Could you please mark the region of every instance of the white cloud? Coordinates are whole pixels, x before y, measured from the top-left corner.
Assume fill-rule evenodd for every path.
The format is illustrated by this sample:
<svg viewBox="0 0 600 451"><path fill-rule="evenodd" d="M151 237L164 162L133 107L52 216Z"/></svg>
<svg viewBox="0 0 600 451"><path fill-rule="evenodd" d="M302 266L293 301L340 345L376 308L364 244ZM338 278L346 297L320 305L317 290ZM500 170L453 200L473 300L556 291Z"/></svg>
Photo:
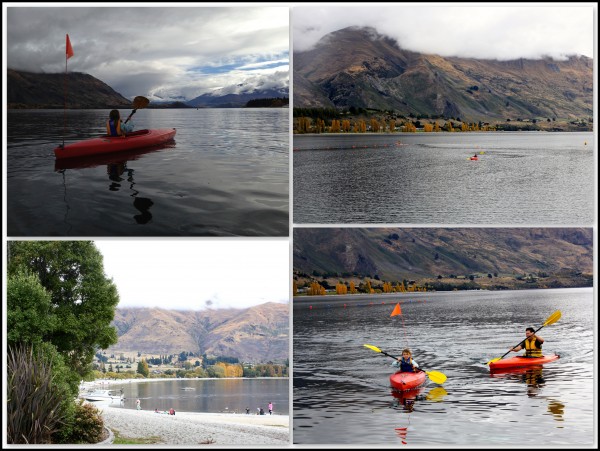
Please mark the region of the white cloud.
<svg viewBox="0 0 600 451"><path fill-rule="evenodd" d="M105 273L116 284L120 297L119 307L158 307L167 309L200 310L207 308L244 308L268 302L288 302L290 277L289 264L289 243L287 239L207 239L185 240L98 240L94 242L103 255Z"/></svg>
<svg viewBox="0 0 600 451"><path fill-rule="evenodd" d="M373 4L366 6L344 6L343 11L337 6L324 7L310 6L295 7L292 11L293 45L295 52L310 49L321 38L330 32L351 26L374 27L380 32L396 40L402 48L423 53L490 59L538 58L545 55L560 58L572 54L577 54L594 57L594 4L565 4L548 5L516 4L509 5L485 4L433 4L429 5Z"/></svg>

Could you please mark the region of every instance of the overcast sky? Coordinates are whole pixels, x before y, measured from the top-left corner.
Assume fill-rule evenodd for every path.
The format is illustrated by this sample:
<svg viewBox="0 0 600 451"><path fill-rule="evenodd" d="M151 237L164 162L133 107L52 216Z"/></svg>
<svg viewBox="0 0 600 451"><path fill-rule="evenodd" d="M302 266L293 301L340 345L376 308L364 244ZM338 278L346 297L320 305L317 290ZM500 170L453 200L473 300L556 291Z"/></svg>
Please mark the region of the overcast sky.
<svg viewBox="0 0 600 451"><path fill-rule="evenodd" d="M292 9L293 51L301 51L309 49L322 37L330 32L352 26L369 26L396 40L402 48L423 53L489 59L538 58L545 55L560 59L573 54L594 57L594 19L596 3L554 4L543 6L521 6L517 4L498 6L463 4L456 3L448 5L440 4L419 5L385 4L358 6L347 4L343 6L299 6Z"/></svg>
<svg viewBox="0 0 600 451"><path fill-rule="evenodd" d="M24 7L9 3L4 18L6 64L8 68L27 71L52 73L65 72L66 34L69 34L74 54L68 61L67 70L87 73L103 81L128 99L141 94L153 100L158 98L176 99L181 96L188 100L222 87L225 93L239 92L243 83L246 88L260 85L265 88L289 86L289 7L253 6L191 7L187 4L177 7L134 7L72 7L68 6L48 7Z"/></svg>
<svg viewBox="0 0 600 451"><path fill-rule="evenodd" d="M112 279L118 289L120 300L118 307L158 307L166 309L193 310L232 308L245 308L269 302L288 302L290 293L289 244L287 239L222 239L137 240L96 240L95 244L104 257L104 273Z"/></svg>

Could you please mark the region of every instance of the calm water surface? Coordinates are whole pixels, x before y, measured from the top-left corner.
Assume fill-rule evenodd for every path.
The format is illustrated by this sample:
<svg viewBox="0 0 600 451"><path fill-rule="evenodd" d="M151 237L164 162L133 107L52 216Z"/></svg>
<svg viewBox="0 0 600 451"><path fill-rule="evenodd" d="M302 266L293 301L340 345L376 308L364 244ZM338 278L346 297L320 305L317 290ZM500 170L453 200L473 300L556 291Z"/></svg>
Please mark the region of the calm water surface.
<svg viewBox="0 0 600 451"><path fill-rule="evenodd" d="M594 146L593 133L499 132L495 133L450 133L371 135L295 135L293 141L294 223L363 223L450 224L520 224L581 225L592 224L594 216ZM476 153L479 158L476 162L468 159Z"/></svg>
<svg viewBox="0 0 600 451"><path fill-rule="evenodd" d="M136 400L140 398L142 410L153 410L165 411L173 407L175 411L190 412L225 413L246 413L246 406L250 409L250 414L257 414L257 408L262 407L268 415L268 403L273 402L274 414L289 415L289 378L257 378L253 379L191 379L127 383L120 385L110 385L111 390L123 390L126 400L122 402L112 402L110 406L131 409L136 409Z"/></svg>
<svg viewBox="0 0 600 451"><path fill-rule="evenodd" d="M486 291L419 293L396 295L294 298L293 319L294 346L293 371L293 441L299 444L368 444L438 446L513 446L592 445L594 441L594 308L592 288L499 292ZM540 330L538 334L546 340L543 347L545 354L558 353L562 358L535 371L503 374L492 377L486 362L501 355L524 338L524 329L529 326L538 329L556 309L563 313L559 321ZM389 386L392 359L366 348L364 344L373 345L392 355L398 355L407 344L420 366L427 371L442 371L448 378L441 388L430 380L418 391L394 396ZM397 301L401 303L402 316L389 317Z"/></svg>
<svg viewBox="0 0 600 451"><path fill-rule="evenodd" d="M191 109L157 110L138 110L133 118L136 128L177 128L175 143L157 148L68 161L55 161L53 150L63 139L63 110L12 110L8 112L7 199L7 225L10 236L289 236L289 113L288 109ZM103 134L108 110L68 110L66 144ZM128 115L132 110L121 110L122 117Z"/></svg>

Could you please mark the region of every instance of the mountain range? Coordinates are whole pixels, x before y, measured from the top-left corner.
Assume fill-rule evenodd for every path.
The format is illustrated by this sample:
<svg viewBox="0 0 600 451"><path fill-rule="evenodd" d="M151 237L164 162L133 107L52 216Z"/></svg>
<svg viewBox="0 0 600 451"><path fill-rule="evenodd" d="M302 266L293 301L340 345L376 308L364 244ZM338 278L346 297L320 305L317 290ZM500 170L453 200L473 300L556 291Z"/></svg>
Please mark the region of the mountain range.
<svg viewBox="0 0 600 451"><path fill-rule="evenodd" d="M73 72L66 74L47 74L26 72L8 69L7 74L7 103L9 108L65 108L65 88L68 109L95 109L130 108L132 104L130 100L115 91L105 83L88 74ZM276 89L255 89L249 86L238 86L239 93L233 94L220 90L199 96L189 101L183 98L167 101L158 100L150 103L149 108L182 108L191 107L214 108L238 108L246 106L248 100L283 97L288 97L288 87L283 87Z"/></svg>
<svg viewBox="0 0 600 451"><path fill-rule="evenodd" d="M211 309L200 311L184 311L153 308L116 308L113 324L117 331L118 342L106 351L114 354L133 351L157 355L178 354L184 351L202 355L236 357L241 361L250 363L283 362L289 357L289 304L268 303L244 309Z"/></svg>
<svg viewBox="0 0 600 451"><path fill-rule="evenodd" d="M426 279L434 279L440 275L464 275L476 273L519 274L542 273L563 275L593 274L593 232L591 228L330 228L295 228L293 238L293 263L294 273L328 275L332 277L376 277L388 281Z"/></svg>
<svg viewBox="0 0 600 451"><path fill-rule="evenodd" d="M392 110L406 116L456 118L465 121L520 119L588 119L593 117L593 59L574 55L563 61L548 58L536 59L518 59L506 61L441 56L405 50L394 40L378 33L375 29L368 27L349 27L327 34L310 50L293 52L293 106L300 108L313 107L347 109L351 107L381 110Z"/></svg>
<svg viewBox="0 0 600 451"><path fill-rule="evenodd" d="M65 91L66 93L66 108L71 109L101 108L106 109L131 107L132 102L115 91L105 83L88 74L75 72L67 74L49 74L25 72L7 69L7 103L9 108L65 108Z"/></svg>

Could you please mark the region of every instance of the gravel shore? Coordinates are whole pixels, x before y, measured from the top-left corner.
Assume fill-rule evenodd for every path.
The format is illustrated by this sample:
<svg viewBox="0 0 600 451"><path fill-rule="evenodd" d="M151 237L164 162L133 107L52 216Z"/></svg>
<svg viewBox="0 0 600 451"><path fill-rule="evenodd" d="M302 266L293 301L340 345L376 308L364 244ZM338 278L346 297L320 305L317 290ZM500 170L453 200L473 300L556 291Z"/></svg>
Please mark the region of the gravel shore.
<svg viewBox="0 0 600 451"><path fill-rule="evenodd" d="M150 411L117 408L108 406L98 407L101 412L106 426L112 430L118 432L121 437L134 438L144 438L157 437L156 446L164 444L186 446L211 445L223 446L234 445L251 445L274 446L290 445L289 416L285 415L257 415L178 412L174 416Z"/></svg>

